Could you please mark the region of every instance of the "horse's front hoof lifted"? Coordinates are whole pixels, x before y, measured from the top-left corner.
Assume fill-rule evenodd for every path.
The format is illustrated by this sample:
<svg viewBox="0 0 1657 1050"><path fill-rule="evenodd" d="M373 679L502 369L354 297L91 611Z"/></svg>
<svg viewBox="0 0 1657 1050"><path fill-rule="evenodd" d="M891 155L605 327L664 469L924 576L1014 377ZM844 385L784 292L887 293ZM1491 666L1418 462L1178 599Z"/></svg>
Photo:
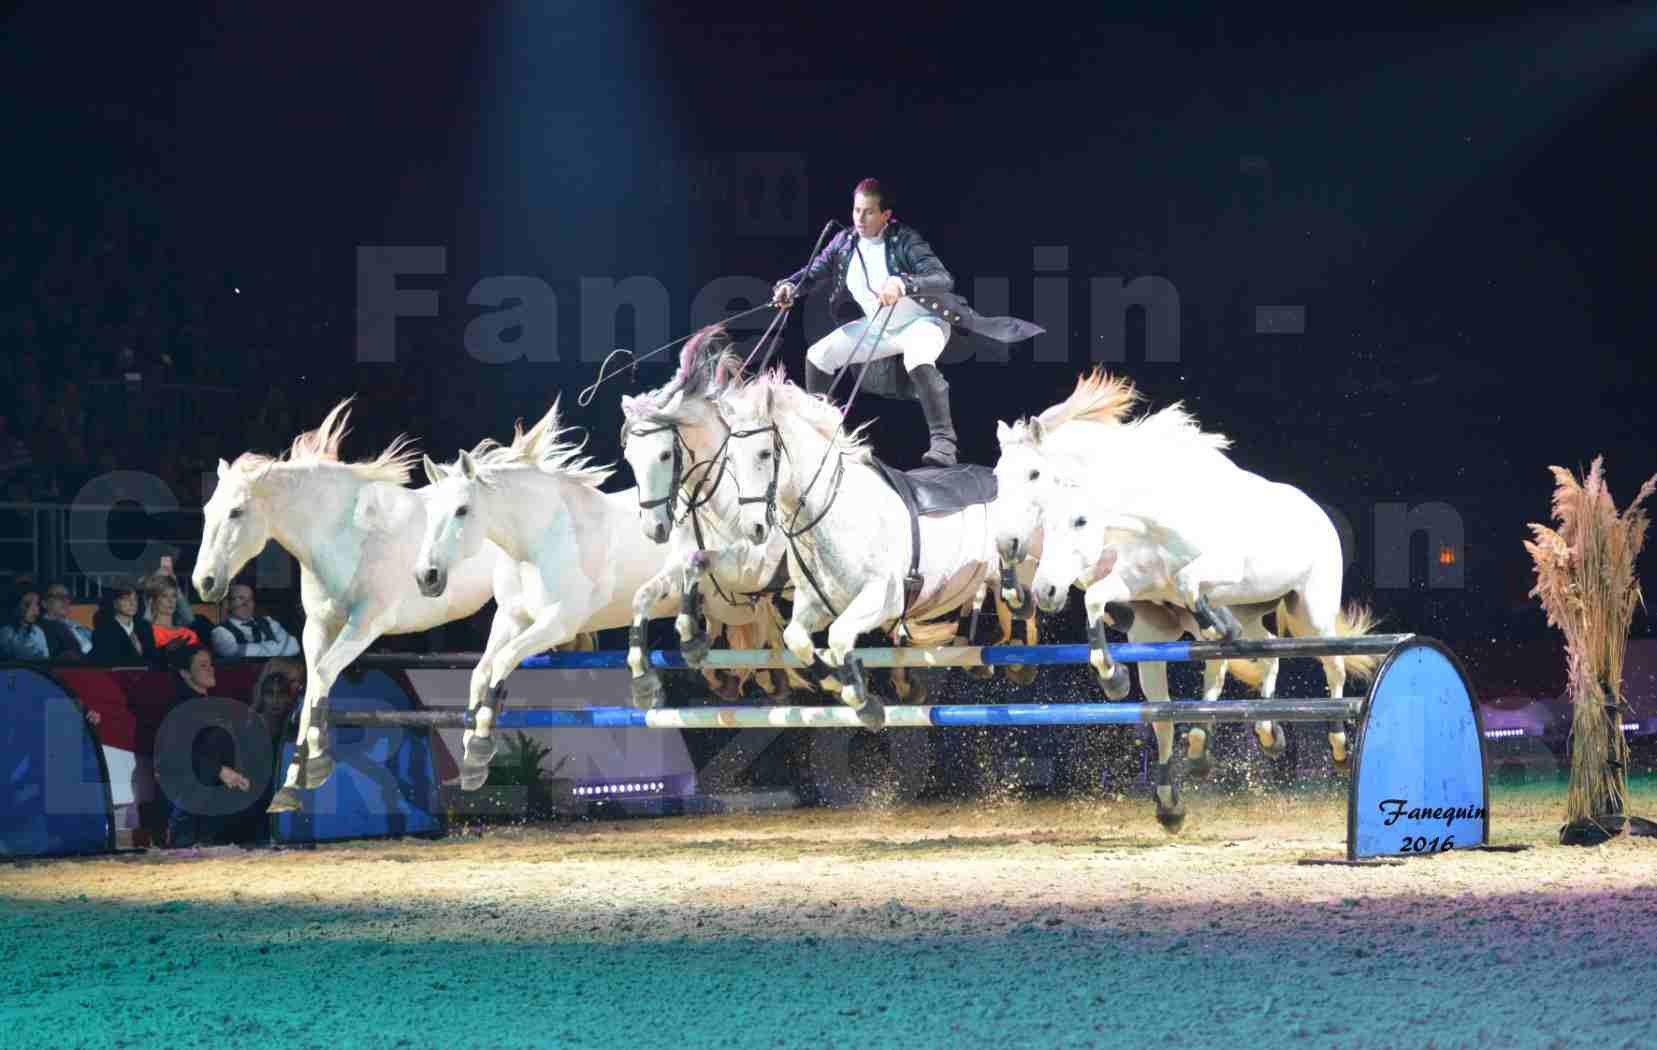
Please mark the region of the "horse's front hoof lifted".
<svg viewBox="0 0 1657 1050"><path fill-rule="evenodd" d="M632 701L634 708L648 710L660 707L664 700L664 689L659 675L652 671L645 674L636 676L631 679Z"/></svg>
<svg viewBox="0 0 1657 1050"><path fill-rule="evenodd" d="M858 718L863 727L871 732L880 732L885 726L885 711L884 706L880 700L872 695L866 695L861 706L856 708Z"/></svg>
<svg viewBox="0 0 1657 1050"><path fill-rule="evenodd" d="M291 787L284 786L275 792L271 801L267 808L267 813L301 812L303 807L301 798L297 790Z"/></svg>
<svg viewBox="0 0 1657 1050"><path fill-rule="evenodd" d="M487 762L480 767L469 762L463 762L460 771L460 784L463 790L468 792L478 790L488 781L489 767Z"/></svg>
<svg viewBox="0 0 1657 1050"><path fill-rule="evenodd" d="M1110 671L1098 673L1106 697L1113 701L1119 701L1127 697L1131 690L1131 677L1127 665L1119 663L1111 666Z"/></svg>

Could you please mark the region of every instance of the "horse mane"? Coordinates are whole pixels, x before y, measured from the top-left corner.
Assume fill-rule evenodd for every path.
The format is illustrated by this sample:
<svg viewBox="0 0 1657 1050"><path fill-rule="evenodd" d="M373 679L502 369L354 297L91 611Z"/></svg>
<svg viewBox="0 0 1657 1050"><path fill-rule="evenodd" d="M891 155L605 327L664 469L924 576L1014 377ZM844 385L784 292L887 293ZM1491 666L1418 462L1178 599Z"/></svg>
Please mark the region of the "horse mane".
<svg viewBox="0 0 1657 1050"><path fill-rule="evenodd" d="M1045 429L1053 429L1073 420L1109 424L1122 422L1134 405L1143 400L1143 396L1126 377L1108 375L1103 369L1096 367L1088 375L1079 377L1074 390L1065 400L1048 408L1036 417Z"/></svg>
<svg viewBox="0 0 1657 1050"><path fill-rule="evenodd" d="M638 427L645 424L674 425L690 422L691 412L686 406L690 400L713 400L734 384L741 385L746 381L743 359L731 349L732 341L724 325L716 324L701 329L685 344L680 356L680 365L674 376L660 387L624 402L624 421L621 433L623 442ZM667 407L677 396L680 400L676 408Z"/></svg>
<svg viewBox="0 0 1657 1050"><path fill-rule="evenodd" d="M865 432L872 421L868 421L849 431L844 429L842 410L822 395L810 394L789 380L784 366L779 364L747 381L743 387L743 393L763 398L768 391L773 398L773 417L781 410L791 419L799 420L829 442L838 444L842 450L859 462L868 462L874 455Z"/></svg>
<svg viewBox="0 0 1657 1050"><path fill-rule="evenodd" d="M1129 420L1129 412L1145 398L1126 377L1109 375L1097 366L1091 373L1078 379L1075 389L1065 400L1049 407L1034 418L1024 417L1012 425L1013 440L1037 446L1068 424L1081 423L1161 432L1169 441L1186 442L1220 451L1230 448L1231 440L1225 434L1204 432L1200 424L1180 401Z"/></svg>
<svg viewBox="0 0 1657 1050"><path fill-rule="evenodd" d="M401 485L408 481L419 454L408 435L399 435L373 459L348 463L340 459L340 448L349 431L348 424L353 395L339 402L326 416L318 428L299 434L283 454L274 456L249 451L242 454L230 465L230 469L251 479L274 466L308 467L326 465L341 467L365 480L388 482Z"/></svg>
<svg viewBox="0 0 1657 1050"><path fill-rule="evenodd" d="M509 445L503 445L491 438L484 438L470 453L482 481L488 483L495 472L512 467L530 467L544 473L569 479L595 489L614 475L614 468L595 464L581 453L586 444L586 438L578 442L560 440L575 427L562 427L560 419L561 394L541 419L526 431L522 419L515 421L513 437Z"/></svg>

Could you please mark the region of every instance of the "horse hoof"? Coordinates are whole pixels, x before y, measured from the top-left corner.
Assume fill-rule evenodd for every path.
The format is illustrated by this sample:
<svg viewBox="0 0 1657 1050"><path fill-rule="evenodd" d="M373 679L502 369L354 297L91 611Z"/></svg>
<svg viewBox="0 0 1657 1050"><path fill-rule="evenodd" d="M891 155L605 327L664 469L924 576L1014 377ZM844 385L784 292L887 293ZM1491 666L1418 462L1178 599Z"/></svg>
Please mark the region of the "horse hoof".
<svg viewBox="0 0 1657 1050"><path fill-rule="evenodd" d="M1344 776L1351 774L1352 757L1349 750L1344 756L1333 761L1333 766L1336 773Z"/></svg>
<svg viewBox="0 0 1657 1050"><path fill-rule="evenodd" d="M1201 781L1207 780L1212 776L1214 769L1214 763L1209 749L1205 748L1202 754L1195 757L1188 757L1185 768L1185 772L1190 778Z"/></svg>
<svg viewBox="0 0 1657 1050"><path fill-rule="evenodd" d="M1127 664L1113 664L1109 673L1099 675L1105 695L1109 700L1118 701L1127 697L1131 690L1131 678Z"/></svg>
<svg viewBox="0 0 1657 1050"><path fill-rule="evenodd" d="M303 807L301 798L297 790L291 787L284 786L275 792L272 799L267 808L267 813L301 812Z"/></svg>
<svg viewBox="0 0 1657 1050"><path fill-rule="evenodd" d="M682 641L681 648L687 665L693 668L700 668L706 660L711 648L711 643L709 637L705 631L700 631L690 638Z"/></svg>
<svg viewBox="0 0 1657 1050"><path fill-rule="evenodd" d="M335 761L329 753L325 752L309 757L305 763L304 772L304 784L306 788L314 789L325 784L331 776L335 768Z"/></svg>
<svg viewBox="0 0 1657 1050"><path fill-rule="evenodd" d="M1186 810L1182 801L1176 801L1170 806L1164 806L1159 799L1156 816L1159 823L1165 832L1171 835L1177 834L1182 830L1186 815Z"/></svg>
<svg viewBox="0 0 1657 1050"><path fill-rule="evenodd" d="M885 727L885 713L883 704L875 697L869 695L862 706L856 709L858 718L863 727L871 732L878 732Z"/></svg>
<svg viewBox="0 0 1657 1050"><path fill-rule="evenodd" d="M631 681L633 706L638 709L649 710L660 706L664 699L664 690L659 676L653 672L633 677Z"/></svg>
<svg viewBox="0 0 1657 1050"><path fill-rule="evenodd" d="M1263 753L1270 759L1275 760L1281 758L1286 751L1287 744L1282 725L1274 723L1272 727L1272 739L1269 745L1265 743L1261 744Z"/></svg>
<svg viewBox="0 0 1657 1050"><path fill-rule="evenodd" d="M463 765L468 768L486 769L498 750L495 737L481 737L469 732L464 739Z"/></svg>
<svg viewBox="0 0 1657 1050"><path fill-rule="evenodd" d="M1039 666L1022 665L1018 666L1008 666L1005 670L1006 678L1012 683L1023 686L1031 685L1036 681L1039 671Z"/></svg>

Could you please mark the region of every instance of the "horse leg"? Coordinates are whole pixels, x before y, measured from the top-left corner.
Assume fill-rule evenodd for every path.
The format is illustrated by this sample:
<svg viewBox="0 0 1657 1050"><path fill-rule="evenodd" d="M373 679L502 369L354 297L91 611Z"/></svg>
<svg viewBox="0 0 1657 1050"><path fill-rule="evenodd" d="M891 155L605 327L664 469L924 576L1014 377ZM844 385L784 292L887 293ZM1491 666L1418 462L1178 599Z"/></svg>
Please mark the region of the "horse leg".
<svg viewBox="0 0 1657 1050"><path fill-rule="evenodd" d="M671 597L679 576L670 565L645 582L633 596L633 621L629 627L628 665L632 673L631 686L633 706L642 709L650 709L660 706L664 698L663 686L659 674L650 666L647 648L647 623L650 611L661 602ZM486 666L480 661L480 669Z"/></svg>
<svg viewBox="0 0 1657 1050"><path fill-rule="evenodd" d="M1280 614L1289 622L1278 625L1285 635L1339 637L1341 624L1338 603L1326 601L1315 606L1299 591L1289 594L1280 605ZM1331 723L1328 735L1334 767L1338 773L1350 772L1350 755L1344 721ZM1343 696L1347 676L1346 658L1341 656L1318 657L1324 671L1330 699Z"/></svg>
<svg viewBox="0 0 1657 1050"><path fill-rule="evenodd" d="M901 584L889 578L877 578L865 584L828 629L828 661L842 670L841 700L857 711L860 722L871 731L877 731L885 725L884 705L868 690L862 660L852 654L858 636L898 616L901 611Z"/></svg>
<svg viewBox="0 0 1657 1050"><path fill-rule="evenodd" d="M324 699L331 689L334 677L324 677L323 656L340 632L319 618L307 618L302 631L302 642L309 671L296 738L296 750L283 785L274 794L267 808L268 813L301 811L303 807L299 789L319 787L332 771L332 760L323 749L314 755L309 745L314 721L321 729ZM326 738L319 730L317 736L319 743Z"/></svg>
<svg viewBox="0 0 1657 1050"><path fill-rule="evenodd" d="M1186 810L1179 796L1178 781L1173 768L1173 747L1176 726L1169 721L1152 722L1157 744L1157 758L1154 773L1157 820L1168 834L1177 834L1182 828ZM1177 628L1171 629L1148 610L1141 610L1147 615L1136 615L1126 631L1131 642L1158 642L1176 640L1181 633ZM1148 661L1139 666L1140 683L1148 703L1166 703L1169 699L1166 664L1159 661Z"/></svg>
<svg viewBox="0 0 1657 1050"><path fill-rule="evenodd" d="M468 791L476 790L486 782L490 763L497 749L497 743L490 733L496 709L504 696L504 688L491 681L494 658L510 640L520 635L530 624L518 603L510 602L498 606L491 623L490 633L482 654L470 677L467 711L472 715L473 727L465 730L460 768L461 789Z"/></svg>
<svg viewBox="0 0 1657 1050"><path fill-rule="evenodd" d="M1243 629L1235 615L1222 605L1212 605L1205 592L1218 586L1239 584L1243 579L1244 569L1241 557L1228 552L1204 552L1175 573L1173 582L1177 593L1209 637L1233 641L1242 637Z"/></svg>
<svg viewBox="0 0 1657 1050"><path fill-rule="evenodd" d="M1107 620L1121 631L1130 631L1135 621L1135 614L1130 603L1131 596L1120 574L1114 571L1087 588L1084 595L1090 645L1090 661L1109 700L1122 700L1131 691L1131 679L1126 665L1112 663L1109 657L1108 644L1105 628Z"/></svg>
<svg viewBox="0 0 1657 1050"><path fill-rule="evenodd" d="M825 607L812 591L802 590L796 592L790 621L783 633L784 646L805 666L796 673L813 688L837 693L841 690L841 684L833 669L819 657L811 637L812 633L828 625L833 617L831 610Z"/></svg>

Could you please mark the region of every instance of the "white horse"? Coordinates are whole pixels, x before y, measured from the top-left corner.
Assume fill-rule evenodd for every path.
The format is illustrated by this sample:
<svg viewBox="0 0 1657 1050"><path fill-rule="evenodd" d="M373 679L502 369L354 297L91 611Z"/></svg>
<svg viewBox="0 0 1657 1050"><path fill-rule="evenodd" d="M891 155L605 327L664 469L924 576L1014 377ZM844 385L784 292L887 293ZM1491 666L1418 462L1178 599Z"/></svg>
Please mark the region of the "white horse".
<svg viewBox="0 0 1657 1050"><path fill-rule="evenodd" d="M1369 633L1373 619L1363 607L1340 608L1343 562L1338 535L1325 512L1296 487L1270 481L1237 466L1224 454L1230 440L1204 431L1178 404L1128 422L1124 417L1137 396L1129 384L1096 374L1082 381L1071 398L1094 402L1096 409L1049 431L1040 419L1030 421L1022 434L1002 429L1004 477L1023 477L1037 509L999 527L998 543L1003 555L1017 555L1018 537L1028 532L1031 514L1040 514L1045 549L1032 587L1039 607L1061 609L1072 583L1083 585L1096 669L1110 675L1102 628L1110 607L1141 598L1174 603L1192 611L1203 627L1234 637L1263 632L1258 619L1272 611L1280 633L1301 636L1351 636ZM1360 681L1373 674L1376 660L1367 656L1320 656L1331 697L1341 697L1349 674ZM1255 729L1268 753L1281 753L1280 727L1261 721ZM1335 764L1343 770L1349 761L1343 725L1329 733ZM1225 607L1246 607L1251 630L1224 613ZM1261 695L1272 695L1277 662L1269 661Z"/></svg>
<svg viewBox="0 0 1657 1050"><path fill-rule="evenodd" d="M790 652L820 673L831 673L841 682L840 697L870 730L884 725L884 707L868 690L861 661L851 654L859 635L870 630L910 626L909 636L922 643L956 634L958 621L932 623L940 632L923 638L914 628L936 618L971 611L986 593L997 561L988 502L972 502L959 509L918 516L919 548L917 572L910 576L914 552L911 517L903 499L882 476L860 432L844 433L840 409L790 383L779 368L726 393L720 403L731 431L726 455L739 490L741 532L753 543L763 543L779 530L788 541L790 574L796 584L793 613L783 638ZM816 658L811 633L828 627L827 669Z"/></svg>
<svg viewBox="0 0 1657 1050"><path fill-rule="evenodd" d="M661 679L646 661L644 624L650 610L669 600L681 603L676 625L688 664L698 666L711 644L700 614L705 600L709 619L723 624L731 648L781 648L781 620L773 599L793 595L786 564L787 543L779 531L757 545L740 536L737 525L738 493L724 456L729 432L715 402L726 385L741 375L743 361L729 350L730 338L717 326L701 331L684 345L677 374L656 391L621 398L625 420L621 433L623 453L637 483L639 525L647 539L668 545L664 565L635 595L629 654L636 703L651 708L661 701ZM760 671L754 676L773 697L788 688L787 672Z"/></svg>
<svg viewBox="0 0 1657 1050"><path fill-rule="evenodd" d="M339 674L380 637L424 631L474 614L491 599L490 577L498 551L491 546L456 575L440 598L422 596L407 570L419 546L427 514L422 491L405 488L415 453L401 436L371 461L350 463L339 460L352 398L339 403L316 430L300 435L282 459L247 451L231 464L218 461L218 484L204 507L203 538L192 577L196 590L208 601L220 600L239 571L273 539L297 559L301 568L301 595L305 616L302 639L308 671L293 763L269 807L271 813L301 809L300 787L313 788L325 782L335 765L326 748L326 698Z"/></svg>
<svg viewBox="0 0 1657 1050"><path fill-rule="evenodd" d="M423 539L403 570L423 595L445 595L452 573L469 573L488 543L504 552L494 563L493 590L497 606L486 647L471 679L469 701L475 727L466 731L460 782L469 791L484 783L497 743L491 732L501 683L529 656L567 642L578 635L632 624L634 595L661 570L667 548L648 539L637 526L637 489L606 493L598 488L615 472L579 456L583 445L563 442L557 402L527 433L519 426L509 447L487 439L446 467L423 458L431 489ZM664 600L648 611L650 618L671 615L672 605Z"/></svg>

